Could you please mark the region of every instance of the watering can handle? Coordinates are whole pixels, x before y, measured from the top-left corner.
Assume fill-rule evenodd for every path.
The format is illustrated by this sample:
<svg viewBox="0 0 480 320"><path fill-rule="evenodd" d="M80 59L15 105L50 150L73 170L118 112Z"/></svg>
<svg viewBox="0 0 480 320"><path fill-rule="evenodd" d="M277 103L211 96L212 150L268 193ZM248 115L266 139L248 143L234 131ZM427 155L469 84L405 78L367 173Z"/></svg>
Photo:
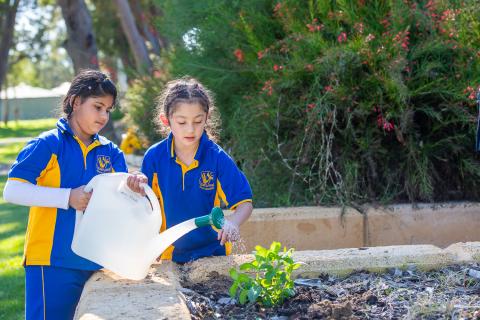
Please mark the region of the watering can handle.
<svg viewBox="0 0 480 320"><path fill-rule="evenodd" d="M89 193L87 192L91 192L93 189L93 187L96 182L95 176L89 183L85 186L83 191ZM77 219L81 219L81 217L83 213L83 211L76 210L77 215Z"/></svg>
<svg viewBox="0 0 480 320"><path fill-rule="evenodd" d="M146 184L141 184L140 186L143 188L152 205L153 211L153 213L160 214L161 216L161 211L157 196L156 195L150 187Z"/></svg>
<svg viewBox="0 0 480 320"><path fill-rule="evenodd" d="M82 220L84 211L82 211L76 210L74 233L75 235L78 227ZM95 176L84 188L84 192L91 192L93 189L93 187L96 182L96 177L98 177L99 176Z"/></svg>

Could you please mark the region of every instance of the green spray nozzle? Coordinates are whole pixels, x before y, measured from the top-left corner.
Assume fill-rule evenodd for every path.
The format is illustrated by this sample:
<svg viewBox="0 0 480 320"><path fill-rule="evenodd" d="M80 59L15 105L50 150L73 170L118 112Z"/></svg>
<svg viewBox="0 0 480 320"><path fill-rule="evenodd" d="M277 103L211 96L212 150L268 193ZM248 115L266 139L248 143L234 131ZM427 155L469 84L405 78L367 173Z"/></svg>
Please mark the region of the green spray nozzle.
<svg viewBox="0 0 480 320"><path fill-rule="evenodd" d="M224 221L224 215L222 209L218 207L214 207L210 213L210 214L199 217L195 219L195 223L197 227L199 227L211 225L215 226L217 229L221 229L223 227Z"/></svg>

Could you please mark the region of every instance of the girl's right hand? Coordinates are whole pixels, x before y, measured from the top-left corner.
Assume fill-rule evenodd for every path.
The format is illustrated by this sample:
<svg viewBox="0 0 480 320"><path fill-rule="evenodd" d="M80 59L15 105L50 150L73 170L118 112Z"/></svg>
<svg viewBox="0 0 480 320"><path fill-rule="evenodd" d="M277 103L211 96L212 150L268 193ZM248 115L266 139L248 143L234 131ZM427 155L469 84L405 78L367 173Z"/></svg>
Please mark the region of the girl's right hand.
<svg viewBox="0 0 480 320"><path fill-rule="evenodd" d="M79 211L84 211L86 208L89 202L92 192L85 192L84 189L85 185L81 186L71 190L69 198L69 206Z"/></svg>
<svg viewBox="0 0 480 320"><path fill-rule="evenodd" d="M142 186L142 184L147 184L148 182L148 178L140 172L133 172L127 179L127 186L133 191L139 193L143 196L147 195L146 194Z"/></svg>

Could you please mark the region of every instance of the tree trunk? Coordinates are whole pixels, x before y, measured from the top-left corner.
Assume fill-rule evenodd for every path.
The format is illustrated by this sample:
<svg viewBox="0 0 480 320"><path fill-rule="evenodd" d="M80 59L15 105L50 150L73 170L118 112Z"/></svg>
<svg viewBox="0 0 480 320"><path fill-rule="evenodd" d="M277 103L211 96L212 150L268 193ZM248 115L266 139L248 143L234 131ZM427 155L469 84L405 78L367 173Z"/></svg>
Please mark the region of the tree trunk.
<svg viewBox="0 0 480 320"><path fill-rule="evenodd" d="M61 7L62 13L67 29L68 38L65 43L65 47L73 62L74 68L76 74L82 69L98 69L98 62L96 42L92 27L92 19L84 1L82 0L57 0L58 5Z"/></svg>
<svg viewBox="0 0 480 320"><path fill-rule="evenodd" d="M3 113L3 120L6 127L8 125L10 109L9 98L7 92L8 85L8 81L6 77L4 81L5 94L3 102L4 106Z"/></svg>
<svg viewBox="0 0 480 320"><path fill-rule="evenodd" d="M8 67L8 59L9 51L12 45L13 41L14 28L17 9L19 4L19 0L15 0L12 5L9 5L11 1L7 1L7 2L0 5L0 67L0 89L6 76Z"/></svg>
<svg viewBox="0 0 480 320"><path fill-rule="evenodd" d="M152 27L152 32L154 36L158 39L160 46L161 49L167 49L169 45L168 39L164 36L163 35L158 33L155 27L152 26L152 22L151 19L149 23ZM148 8L149 16L151 17L155 17L155 19L161 19L164 15L162 10L156 5L154 3L150 2Z"/></svg>
<svg viewBox="0 0 480 320"><path fill-rule="evenodd" d="M68 38L66 42L66 49L74 65L75 74L78 74L81 69L99 69L97 47L92 25L92 19L84 1L82 0L57 0L58 5L61 7L64 20L67 27ZM120 140L117 136L114 129L112 121L108 121L105 127L102 129L101 134L105 136L112 141L118 144Z"/></svg>
<svg viewBox="0 0 480 320"><path fill-rule="evenodd" d="M159 57L161 49L163 49L154 29L149 22L147 16L145 15L140 1L134 0L130 0L129 2L132 9L133 14L136 20L139 31L145 40L149 42L151 46L150 50Z"/></svg>
<svg viewBox="0 0 480 320"><path fill-rule="evenodd" d="M152 62L149 57L147 48L143 39L140 34L138 30L128 2L127 0L115 0L117 13L121 22L122 28L127 38L130 47L133 53L135 61L137 67L137 71L143 73L147 72L148 73L152 73Z"/></svg>

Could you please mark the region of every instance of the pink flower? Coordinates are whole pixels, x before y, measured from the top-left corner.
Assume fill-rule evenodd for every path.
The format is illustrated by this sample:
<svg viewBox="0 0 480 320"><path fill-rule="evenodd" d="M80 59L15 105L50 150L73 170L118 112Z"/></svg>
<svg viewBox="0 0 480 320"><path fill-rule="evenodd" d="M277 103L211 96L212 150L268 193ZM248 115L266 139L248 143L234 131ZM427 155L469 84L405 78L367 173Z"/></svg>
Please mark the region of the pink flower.
<svg viewBox="0 0 480 320"><path fill-rule="evenodd" d="M158 78L157 79L162 77L162 71L160 70L154 70L153 75L154 78Z"/></svg>
<svg viewBox="0 0 480 320"><path fill-rule="evenodd" d="M383 125L383 129L388 132L392 131L394 129L394 125L393 122L390 121L390 122L385 121Z"/></svg>
<svg viewBox="0 0 480 320"><path fill-rule="evenodd" d="M307 112L313 110L316 104L315 103L311 103L307 105Z"/></svg>
<svg viewBox="0 0 480 320"><path fill-rule="evenodd" d="M313 19L312 23L306 24L306 25L310 32L321 31L319 30L323 29L324 25L322 24L319 25L318 23L318 19L316 18L314 19Z"/></svg>
<svg viewBox="0 0 480 320"><path fill-rule="evenodd" d="M334 90L332 86L328 85L329 86L325 86L324 89L326 92L332 92Z"/></svg>
<svg viewBox="0 0 480 320"><path fill-rule="evenodd" d="M354 28L355 30L361 34L362 34L364 30L364 26L363 23L359 22L357 23L355 23Z"/></svg>
<svg viewBox="0 0 480 320"><path fill-rule="evenodd" d="M375 39L375 36L372 34L368 34L366 38L366 42L369 42Z"/></svg>
<svg viewBox="0 0 480 320"><path fill-rule="evenodd" d="M337 38L338 42L341 43L347 41L347 34L345 32L341 32Z"/></svg>
<svg viewBox="0 0 480 320"><path fill-rule="evenodd" d="M281 8L282 4L280 2L276 4L274 8L274 13L277 13Z"/></svg>
<svg viewBox="0 0 480 320"><path fill-rule="evenodd" d="M242 50L240 49L236 49L234 52L234 54L238 62L243 63L244 61L244 54Z"/></svg>
<svg viewBox="0 0 480 320"><path fill-rule="evenodd" d="M273 90L272 83L273 85L273 80L266 80L264 84L261 91L265 93L270 96L273 94Z"/></svg>
<svg viewBox="0 0 480 320"><path fill-rule="evenodd" d="M269 48L267 48L265 49L257 52L258 61L259 59L260 61L269 50Z"/></svg>
<svg viewBox="0 0 480 320"><path fill-rule="evenodd" d="M284 67L282 65L278 65L276 63L273 67L273 70L276 72L280 70L283 70Z"/></svg>

